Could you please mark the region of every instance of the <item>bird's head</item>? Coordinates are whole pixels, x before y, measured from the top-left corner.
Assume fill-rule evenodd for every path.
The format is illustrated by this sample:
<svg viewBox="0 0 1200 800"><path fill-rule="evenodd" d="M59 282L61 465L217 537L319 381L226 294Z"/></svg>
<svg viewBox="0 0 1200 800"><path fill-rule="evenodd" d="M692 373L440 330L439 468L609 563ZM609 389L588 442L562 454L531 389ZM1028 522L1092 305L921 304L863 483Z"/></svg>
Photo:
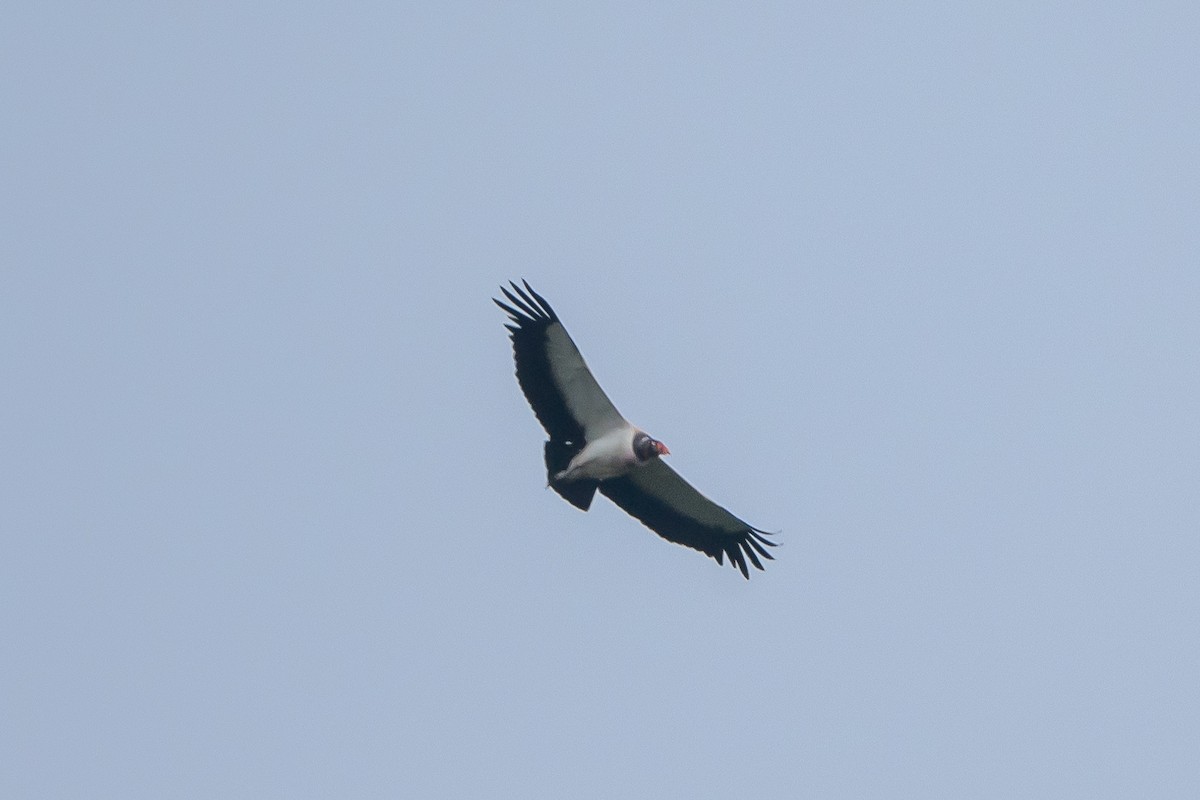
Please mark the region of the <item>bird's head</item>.
<svg viewBox="0 0 1200 800"><path fill-rule="evenodd" d="M642 462L646 462L652 458L664 455L668 455L670 452L666 445L643 432L638 432L634 438L633 446L634 452L638 460Z"/></svg>

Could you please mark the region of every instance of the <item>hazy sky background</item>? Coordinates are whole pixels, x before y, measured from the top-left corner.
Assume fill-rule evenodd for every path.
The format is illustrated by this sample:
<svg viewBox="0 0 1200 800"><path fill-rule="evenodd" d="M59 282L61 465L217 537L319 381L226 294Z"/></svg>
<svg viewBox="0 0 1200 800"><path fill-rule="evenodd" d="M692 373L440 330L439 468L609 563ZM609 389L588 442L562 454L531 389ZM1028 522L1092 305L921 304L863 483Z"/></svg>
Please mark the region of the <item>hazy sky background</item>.
<svg viewBox="0 0 1200 800"><path fill-rule="evenodd" d="M0 14L0 524L0 741L3 797L1194 798L1200 795L1200 13L1192 3L620 4L7 4ZM524 276L554 305L620 410L672 447L671 463L702 490L757 526L782 532L777 561L751 579L656 537L605 500L583 515L544 489L540 429L517 388L501 313L489 301L500 281Z"/></svg>

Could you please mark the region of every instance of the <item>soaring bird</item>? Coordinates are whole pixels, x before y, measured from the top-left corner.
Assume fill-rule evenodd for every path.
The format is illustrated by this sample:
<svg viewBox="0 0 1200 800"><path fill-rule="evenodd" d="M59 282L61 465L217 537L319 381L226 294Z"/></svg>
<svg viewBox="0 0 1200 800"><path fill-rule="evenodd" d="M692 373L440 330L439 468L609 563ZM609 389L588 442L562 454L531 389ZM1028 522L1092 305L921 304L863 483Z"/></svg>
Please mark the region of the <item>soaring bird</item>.
<svg viewBox="0 0 1200 800"><path fill-rule="evenodd" d="M765 547L775 547L764 531L753 527L701 494L660 458L670 453L667 446L626 420L603 391L551 306L523 280L523 288L510 280L511 288L499 287L508 302L492 299L508 316L518 384L550 439L543 445L549 487L574 506L587 512L597 489L616 504L666 540L698 550L722 564L725 557L748 579L747 561L762 571L762 559L774 560Z"/></svg>

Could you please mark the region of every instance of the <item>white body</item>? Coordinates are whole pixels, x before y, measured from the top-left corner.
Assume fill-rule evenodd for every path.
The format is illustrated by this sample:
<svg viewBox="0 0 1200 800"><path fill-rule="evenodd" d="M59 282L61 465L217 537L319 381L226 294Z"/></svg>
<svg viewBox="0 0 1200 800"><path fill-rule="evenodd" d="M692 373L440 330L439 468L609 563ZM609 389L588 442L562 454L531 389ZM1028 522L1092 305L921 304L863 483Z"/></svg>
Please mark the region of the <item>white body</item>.
<svg viewBox="0 0 1200 800"><path fill-rule="evenodd" d="M555 474L555 480L577 480L588 479L600 481L623 475L640 464L634 452L633 441L638 431L632 426L625 424L588 443L584 448L571 459L566 469Z"/></svg>

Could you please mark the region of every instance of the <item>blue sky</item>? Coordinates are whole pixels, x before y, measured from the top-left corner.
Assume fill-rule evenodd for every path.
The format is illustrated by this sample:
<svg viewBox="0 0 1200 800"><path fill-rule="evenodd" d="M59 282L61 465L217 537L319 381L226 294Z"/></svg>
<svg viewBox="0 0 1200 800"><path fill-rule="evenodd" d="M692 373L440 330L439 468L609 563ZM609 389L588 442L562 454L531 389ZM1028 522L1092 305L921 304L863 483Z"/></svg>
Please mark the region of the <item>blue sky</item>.
<svg viewBox="0 0 1200 800"><path fill-rule="evenodd" d="M0 274L0 501L3 511L0 795L15 797L1195 797L1200 791L1200 423L1200 275L1199 14L1186 3L912 4L597 4L63 4L11 5L0 23L2 270ZM672 448L671 463L702 490L757 526L781 532L777 561L751 579L656 537L606 501L583 515L544 489L540 430L518 390L495 293L499 282L524 276L554 305L620 410Z"/></svg>

